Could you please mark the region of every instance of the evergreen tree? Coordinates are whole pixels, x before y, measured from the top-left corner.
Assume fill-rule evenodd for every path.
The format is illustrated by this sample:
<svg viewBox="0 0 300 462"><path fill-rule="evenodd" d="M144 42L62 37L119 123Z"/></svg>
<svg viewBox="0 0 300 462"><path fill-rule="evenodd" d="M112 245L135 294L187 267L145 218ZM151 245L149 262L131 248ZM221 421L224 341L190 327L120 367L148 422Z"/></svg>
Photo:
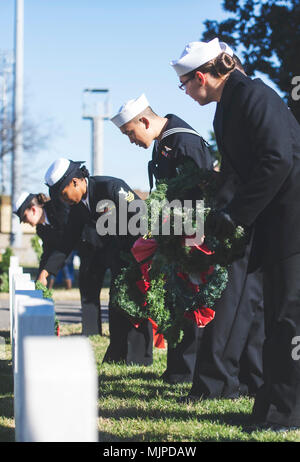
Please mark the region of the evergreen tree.
<svg viewBox="0 0 300 462"><path fill-rule="evenodd" d="M233 15L221 22L210 20L205 21L206 29L201 40L209 40L217 36L235 49L239 44L243 45L242 60L248 75L253 75L255 71L259 71L269 76L283 93L285 99L298 121L300 123L300 62L299 58L300 42L300 0L223 0L222 5L224 10L229 12Z"/></svg>

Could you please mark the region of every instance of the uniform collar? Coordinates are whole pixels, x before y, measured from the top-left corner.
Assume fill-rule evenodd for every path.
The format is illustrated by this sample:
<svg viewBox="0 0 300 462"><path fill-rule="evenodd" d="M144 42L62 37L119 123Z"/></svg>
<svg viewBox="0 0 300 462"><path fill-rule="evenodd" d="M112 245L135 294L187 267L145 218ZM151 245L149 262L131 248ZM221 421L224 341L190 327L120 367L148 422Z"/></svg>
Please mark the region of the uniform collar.
<svg viewBox="0 0 300 462"><path fill-rule="evenodd" d="M96 190L96 186L94 177L90 176L88 179L88 181L86 177L87 183L87 196L86 200L89 206L89 208L88 209L82 200L81 202L85 209L89 211L93 215L96 211L96 205L99 199L96 196L97 192Z"/></svg>
<svg viewBox="0 0 300 462"><path fill-rule="evenodd" d="M90 191L89 188L89 182L88 178L85 178L85 179L87 186L87 193L86 198L81 200L87 207L90 211L90 200L89 195Z"/></svg>
<svg viewBox="0 0 300 462"><path fill-rule="evenodd" d="M45 208L44 211L44 219L45 217L43 225L50 225L50 224Z"/></svg>
<svg viewBox="0 0 300 462"><path fill-rule="evenodd" d="M168 114L164 116L164 117L168 119L168 123L166 124L162 133L161 132L161 136L168 130L175 128L186 128L191 129L193 128L189 125L183 120L177 116L173 114ZM154 145L154 149L157 149L158 146L161 141L162 140L156 140Z"/></svg>
<svg viewBox="0 0 300 462"><path fill-rule="evenodd" d="M231 98L235 88L240 84L244 83L248 84L247 83L251 82L251 78L247 76L240 71L238 70L234 70L230 75L227 80L224 86L223 90L219 104L223 106L228 106L226 105L230 104Z"/></svg>
<svg viewBox="0 0 300 462"><path fill-rule="evenodd" d="M164 116L164 117L168 119L168 122L165 127L164 131L174 128L191 128L186 122L177 116L173 114L168 114Z"/></svg>
<svg viewBox="0 0 300 462"><path fill-rule="evenodd" d="M43 208L45 216L45 220L43 224L42 222L42 225L53 225L51 224L55 223L55 213L52 200L48 200L44 205Z"/></svg>
<svg viewBox="0 0 300 462"><path fill-rule="evenodd" d="M250 78L238 70L234 70L229 76L224 86L220 101L217 104L213 124L218 146L222 149L223 142L222 141L222 135L227 121L230 114L230 106L233 99L233 94L238 85L243 85L247 84L252 81Z"/></svg>

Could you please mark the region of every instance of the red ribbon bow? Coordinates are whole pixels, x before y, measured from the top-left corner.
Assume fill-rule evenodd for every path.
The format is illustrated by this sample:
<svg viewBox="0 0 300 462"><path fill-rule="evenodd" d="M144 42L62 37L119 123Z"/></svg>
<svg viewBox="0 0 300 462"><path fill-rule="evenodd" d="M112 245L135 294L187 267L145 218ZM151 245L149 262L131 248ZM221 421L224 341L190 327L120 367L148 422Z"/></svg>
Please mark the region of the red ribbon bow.
<svg viewBox="0 0 300 462"><path fill-rule="evenodd" d="M139 238L135 242L131 250L132 253L137 262L139 263L145 260L150 257L154 254L156 250L158 245L155 239L148 239ZM140 291L144 294L149 290L150 286L150 282L149 271L151 265L152 259L140 265L140 269L142 274L142 279L137 281L136 284ZM158 348L165 348L165 344L163 335L157 333L158 326L152 318L148 318L152 325L153 333L153 338L154 346ZM139 327L139 323L134 323L135 327ZM146 300L143 305L146 306Z"/></svg>
<svg viewBox="0 0 300 462"><path fill-rule="evenodd" d="M150 239L138 238L135 242L131 250L132 253L137 262L140 263L140 269L143 278L135 282L138 288L145 295L151 286L149 274L149 270L152 262L149 258L153 256L156 250L158 245L155 239ZM210 308L203 306L201 306L192 312L185 312L183 316L196 322L198 327L203 327L213 320L216 312ZM163 348L165 347L163 334L157 334L158 325L150 318L148 318L152 325L153 331L154 346L158 348ZM176 274L186 282L195 293L200 291L200 286L190 281L188 274L179 272ZM205 244L200 245L195 242L191 247L190 252L199 251L211 256L214 252L209 250ZM208 270L199 274L202 283L205 284L207 281L207 276L211 274L214 270L214 266L210 266ZM134 325L137 329L140 324L135 321ZM186 236L183 241L183 245L185 245ZM188 238L193 240L193 235ZM143 306L147 305L146 300ZM149 260L145 262L148 258Z"/></svg>

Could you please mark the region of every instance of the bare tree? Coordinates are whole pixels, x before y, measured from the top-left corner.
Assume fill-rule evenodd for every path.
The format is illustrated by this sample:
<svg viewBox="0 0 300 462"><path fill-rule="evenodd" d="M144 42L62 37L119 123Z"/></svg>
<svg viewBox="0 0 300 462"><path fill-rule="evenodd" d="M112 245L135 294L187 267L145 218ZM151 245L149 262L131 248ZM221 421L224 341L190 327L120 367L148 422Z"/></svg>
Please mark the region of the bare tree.
<svg viewBox="0 0 300 462"><path fill-rule="evenodd" d="M24 158L22 175L23 179L23 189L27 189L36 180L39 169L44 168L43 159L39 157L40 153L47 149L53 139L53 135L58 136L62 133L51 119L40 119L36 122L29 113L28 106L25 101L25 107L23 117L23 144ZM2 102L0 98L0 146L1 178L1 194L10 194L11 190L11 162L15 132L13 128L12 93L12 84L8 88L6 85L6 94L2 93Z"/></svg>

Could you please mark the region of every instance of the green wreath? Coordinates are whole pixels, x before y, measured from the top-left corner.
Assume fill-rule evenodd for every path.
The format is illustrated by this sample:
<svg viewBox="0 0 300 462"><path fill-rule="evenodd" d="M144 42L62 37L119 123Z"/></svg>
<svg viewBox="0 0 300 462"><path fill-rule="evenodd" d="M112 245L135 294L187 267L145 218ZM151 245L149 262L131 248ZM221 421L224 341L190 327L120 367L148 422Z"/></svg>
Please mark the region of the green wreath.
<svg viewBox="0 0 300 462"><path fill-rule="evenodd" d="M154 224L160 232L154 236L157 246L154 254L149 257L148 261L142 262L147 269L146 280L140 264L131 255L126 257L128 264L116 279L112 293L113 303L123 310L131 317L135 319L150 318L155 321L158 326L158 332L164 335L169 344L174 348L182 339L184 327L190 323L189 314L195 313L199 307L206 307L211 308L221 296L227 284L228 276L228 267L232 262L243 255L248 238L247 234L242 227L238 226L233 233L221 240L212 235L211 230L205 227L205 245L212 253L204 253L184 244L182 236L174 235L175 214L178 218L178 210L170 210L169 218L171 232L168 236L161 234L164 204L175 199L183 200L193 197L204 200L204 222L208 213L216 211L216 197L220 184L220 174L213 171L195 168L194 162L187 161L180 168L179 175L175 178L158 182L156 190L150 194L146 202L151 214L143 219L148 220L148 229L153 229ZM196 284L192 282L194 274L205 274L205 282ZM192 223L196 226L197 210L193 203L192 212ZM144 293L139 286L139 282L144 281L145 285ZM149 235L144 237L145 241L153 236Z"/></svg>
<svg viewBox="0 0 300 462"><path fill-rule="evenodd" d="M41 290L42 292L43 298L53 300L53 290L46 287L39 281L36 281L35 286L36 290ZM54 314L54 329L55 335L59 336L60 325L59 320L56 314Z"/></svg>

